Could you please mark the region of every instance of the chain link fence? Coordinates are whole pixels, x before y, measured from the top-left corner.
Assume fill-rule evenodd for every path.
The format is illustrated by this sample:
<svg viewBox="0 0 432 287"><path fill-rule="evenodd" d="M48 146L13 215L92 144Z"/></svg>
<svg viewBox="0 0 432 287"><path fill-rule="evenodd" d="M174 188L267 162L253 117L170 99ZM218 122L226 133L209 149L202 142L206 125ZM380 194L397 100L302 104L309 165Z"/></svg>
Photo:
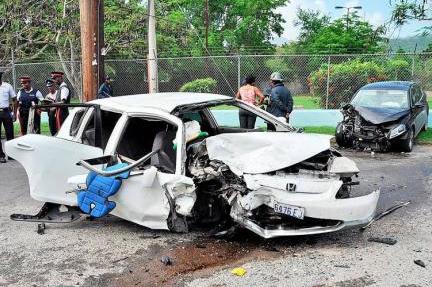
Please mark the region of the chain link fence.
<svg viewBox="0 0 432 287"><path fill-rule="evenodd" d="M338 55L273 55L269 56L257 55L224 56L208 57L162 58L158 58L159 92L175 92L180 90L183 85L196 79L211 78L216 81L216 85L210 88L211 92L233 96L247 75L254 75L257 79L257 86L265 90L269 83L269 78L272 72L277 71L281 72L285 79L285 83L295 97L294 100L297 107L325 109L339 108L341 103L348 102L358 89L369 82L393 80L416 81L427 91L432 91L432 53L420 54ZM74 95L78 97L82 94L81 71L81 66L79 62L50 62L46 63L13 63L3 76L4 80L14 84L15 89L19 88L19 77L25 75L31 76L36 87L46 94L44 82L53 70L60 70L65 72L66 80L72 89ZM105 71L115 80L113 84L115 96L135 94L144 94L148 92L147 63L146 59L134 59L130 60L105 60Z"/></svg>

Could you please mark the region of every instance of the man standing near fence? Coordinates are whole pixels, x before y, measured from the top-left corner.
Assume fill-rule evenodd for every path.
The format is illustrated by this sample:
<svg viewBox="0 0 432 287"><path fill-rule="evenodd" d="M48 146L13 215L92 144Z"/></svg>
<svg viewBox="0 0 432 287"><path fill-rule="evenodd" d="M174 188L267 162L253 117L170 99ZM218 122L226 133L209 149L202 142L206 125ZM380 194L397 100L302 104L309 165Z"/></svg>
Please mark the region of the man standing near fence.
<svg viewBox="0 0 432 287"><path fill-rule="evenodd" d="M275 72L271 74L270 81L271 79L269 94L270 92L269 99L269 103L266 111L277 117L282 118L288 122L289 122L289 117L293 109L293 99L289 90L284 86L283 82L284 80L280 72Z"/></svg>
<svg viewBox="0 0 432 287"><path fill-rule="evenodd" d="M20 77L20 81L22 88L18 91L17 95L19 116L19 120L21 132L22 135L27 135L27 130L28 124L30 111L31 107L39 104L39 102L44 100L42 93L37 89L33 88L31 84L31 78L28 76ZM34 115L34 133L40 133L40 110L35 110Z"/></svg>
<svg viewBox="0 0 432 287"><path fill-rule="evenodd" d="M109 75L107 75L104 77L104 81L99 88L97 98L99 99L108 98L113 96L113 88L111 83L111 79Z"/></svg>
<svg viewBox="0 0 432 287"><path fill-rule="evenodd" d="M8 83L2 81L3 70L0 70L0 163L6 163L5 155L2 148L1 139L1 126L3 125L5 132L6 136L6 140L11 140L14 138L13 123L16 119L17 104L16 97L13 87ZM10 107L11 105L11 100L13 105L13 116L12 111Z"/></svg>
<svg viewBox="0 0 432 287"><path fill-rule="evenodd" d="M67 104L69 104L71 100L72 96L71 90L69 88L66 82L65 83L63 77L64 73L62 72L51 72L51 77L58 87L57 98L56 102ZM58 109L58 113L56 114L57 126L61 126L64 121L69 114L68 108L66 107Z"/></svg>

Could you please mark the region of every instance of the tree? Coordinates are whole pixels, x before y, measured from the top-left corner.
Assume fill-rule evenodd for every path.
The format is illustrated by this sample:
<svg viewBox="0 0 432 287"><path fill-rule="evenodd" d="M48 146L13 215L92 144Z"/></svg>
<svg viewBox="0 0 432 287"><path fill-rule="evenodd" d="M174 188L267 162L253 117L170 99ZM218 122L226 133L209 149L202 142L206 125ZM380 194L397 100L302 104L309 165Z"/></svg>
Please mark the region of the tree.
<svg viewBox="0 0 432 287"><path fill-rule="evenodd" d="M401 26L412 20L417 20L428 21L432 20L432 4L431 0L389 0L394 7L392 14L392 20L397 26ZM432 26L424 26L423 30L426 35L432 31Z"/></svg>
<svg viewBox="0 0 432 287"><path fill-rule="evenodd" d="M349 54L372 53L382 50L381 42L383 38L382 37L385 31L383 26L374 29L372 25L362 19L355 13L350 14L348 18L338 19L331 22L329 17L317 12L310 10L306 11L300 9L297 14L298 18L296 25L300 27L300 34L299 41L288 48L296 50L299 53L322 54Z"/></svg>
<svg viewBox="0 0 432 287"><path fill-rule="evenodd" d="M285 21L280 14L275 12L275 9L286 4L289 0L218 0L209 2L209 14L210 18L209 37L209 54L222 54L252 51L258 53L273 46L270 42L274 34L280 36L283 31L282 25ZM180 53L185 50L194 55L205 55L204 43L205 39L205 21L204 17L205 1L185 0L156 1L159 15L159 46L163 52L168 50Z"/></svg>

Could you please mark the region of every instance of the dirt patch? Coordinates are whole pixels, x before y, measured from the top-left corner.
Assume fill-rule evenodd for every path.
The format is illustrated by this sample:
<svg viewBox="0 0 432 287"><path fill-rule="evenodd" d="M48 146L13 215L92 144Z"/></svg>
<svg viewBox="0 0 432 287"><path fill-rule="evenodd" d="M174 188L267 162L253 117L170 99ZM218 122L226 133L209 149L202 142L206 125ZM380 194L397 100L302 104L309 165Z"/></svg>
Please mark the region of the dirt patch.
<svg viewBox="0 0 432 287"><path fill-rule="evenodd" d="M279 255L274 248L264 248L256 244L252 244L213 239L205 239L177 245L169 250L162 250L153 256L151 260L140 262L136 262L135 267L129 268L129 271L115 278L110 278L104 282L104 286L169 286L178 285L181 278L197 273L201 276L209 275L217 268L223 266L233 266L258 258L261 260L268 258L273 258ZM172 261L172 265L165 265L161 259L167 255Z"/></svg>

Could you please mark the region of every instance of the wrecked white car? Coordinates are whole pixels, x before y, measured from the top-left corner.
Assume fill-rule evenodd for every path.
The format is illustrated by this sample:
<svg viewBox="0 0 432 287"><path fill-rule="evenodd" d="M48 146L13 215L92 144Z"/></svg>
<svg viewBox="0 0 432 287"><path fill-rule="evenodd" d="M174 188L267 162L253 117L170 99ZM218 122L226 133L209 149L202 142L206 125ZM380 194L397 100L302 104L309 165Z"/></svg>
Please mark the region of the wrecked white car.
<svg viewBox="0 0 432 287"><path fill-rule="evenodd" d="M46 203L38 215L15 214L10 217L15 220L46 222L68 222L76 220L83 214L99 217L111 214L149 228L185 232L198 228L225 230L233 226L245 228L265 238L333 232L349 226L366 224L373 218L379 196L378 190L364 196L350 197L350 190L359 183L353 180L359 171L354 162L330 148L330 136L297 133L293 128L264 111L225 96L209 94L162 93L158 94L117 97L76 105L55 137L31 134L6 142L6 153L24 165L28 176L31 196L35 199ZM238 127L238 110L246 110L257 115L256 129L248 130ZM276 132L267 131L268 127Z"/></svg>

